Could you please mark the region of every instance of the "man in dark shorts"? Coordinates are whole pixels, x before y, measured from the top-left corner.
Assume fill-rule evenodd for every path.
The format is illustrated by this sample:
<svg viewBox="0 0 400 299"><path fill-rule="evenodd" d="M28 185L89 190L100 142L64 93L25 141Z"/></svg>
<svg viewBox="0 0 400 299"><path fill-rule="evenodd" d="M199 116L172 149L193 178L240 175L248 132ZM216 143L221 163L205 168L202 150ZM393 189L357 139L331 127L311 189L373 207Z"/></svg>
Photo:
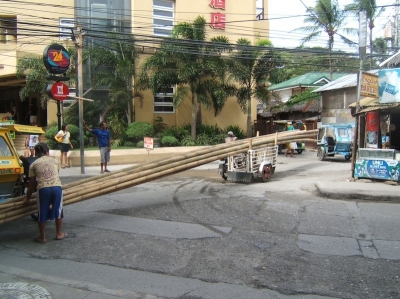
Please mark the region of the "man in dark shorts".
<svg viewBox="0 0 400 299"><path fill-rule="evenodd" d="M110 133L107 129L107 124L104 122L99 123L100 129L91 129L87 126L85 122L83 122L85 129L97 136L98 144L100 150L101 164L101 169L100 173L102 174L105 172L109 172L111 171L107 169L107 163L108 163L110 159L111 143L111 137ZM103 165L104 167L104 172L103 169Z"/></svg>
<svg viewBox="0 0 400 299"><path fill-rule="evenodd" d="M58 174L61 166L57 160L49 156L49 149L46 143L41 142L35 145L35 156L38 158L29 166L29 184L27 192L23 202L24 204L28 204L36 186L37 190L36 196L38 211L38 218L39 236L34 239L35 242L43 244L47 241L46 236L46 221L51 220L55 220L56 232L55 240L61 240L67 237L67 233L62 231L63 203L63 198L61 182Z"/></svg>

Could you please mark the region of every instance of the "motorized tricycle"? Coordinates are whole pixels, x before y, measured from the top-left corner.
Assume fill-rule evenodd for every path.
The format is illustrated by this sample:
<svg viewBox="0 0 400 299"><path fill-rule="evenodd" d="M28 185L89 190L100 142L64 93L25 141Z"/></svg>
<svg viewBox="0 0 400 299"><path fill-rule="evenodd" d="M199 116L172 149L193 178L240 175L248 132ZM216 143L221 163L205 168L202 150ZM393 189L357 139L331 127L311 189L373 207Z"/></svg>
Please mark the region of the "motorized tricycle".
<svg viewBox="0 0 400 299"><path fill-rule="evenodd" d="M12 136L15 138L16 134L27 135L39 135L45 132L39 127L9 124L0 123L0 203L10 198L17 197L23 195L27 182L27 169L24 168L29 165L30 161L29 159L23 162L21 156L18 152L14 144ZM24 167L24 162L26 166Z"/></svg>
<svg viewBox="0 0 400 299"><path fill-rule="evenodd" d="M281 132L289 130L289 128L292 124L292 120L276 120L278 121L274 121L275 129L276 132ZM300 120L294 120L296 121L296 125L294 129L302 130L306 130L306 127L304 123ZM296 151L299 155L300 154L305 150L305 143L297 143L297 147ZM286 146L287 145L283 144L279 146L278 151L280 154L284 148L285 150Z"/></svg>
<svg viewBox="0 0 400 299"><path fill-rule="evenodd" d="M274 146L270 146L257 149L248 150L247 153L230 156L220 161L219 168L219 174L225 180L240 182L250 183L253 178L259 178L264 182L268 182L275 171L278 149L278 145Z"/></svg>
<svg viewBox="0 0 400 299"><path fill-rule="evenodd" d="M318 158L322 161L328 157L333 157L336 155L343 155L346 160L350 159L352 155L352 145L353 137L355 126L354 124L341 124L337 123L337 124L322 125L319 129L317 140L317 144L318 150L317 154Z"/></svg>

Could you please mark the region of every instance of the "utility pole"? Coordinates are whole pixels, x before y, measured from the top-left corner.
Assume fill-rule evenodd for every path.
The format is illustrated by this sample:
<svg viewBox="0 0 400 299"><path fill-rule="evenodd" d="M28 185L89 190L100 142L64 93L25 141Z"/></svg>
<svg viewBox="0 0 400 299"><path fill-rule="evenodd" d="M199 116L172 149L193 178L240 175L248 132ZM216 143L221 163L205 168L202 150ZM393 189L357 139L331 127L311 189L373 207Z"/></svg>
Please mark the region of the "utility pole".
<svg viewBox="0 0 400 299"><path fill-rule="evenodd" d="M77 66L77 95L79 103L79 126L80 146L81 174L85 174L85 170L84 147L84 139L83 116L83 61L82 57L83 39L82 26L78 24L76 33L77 37L75 44L77 51Z"/></svg>

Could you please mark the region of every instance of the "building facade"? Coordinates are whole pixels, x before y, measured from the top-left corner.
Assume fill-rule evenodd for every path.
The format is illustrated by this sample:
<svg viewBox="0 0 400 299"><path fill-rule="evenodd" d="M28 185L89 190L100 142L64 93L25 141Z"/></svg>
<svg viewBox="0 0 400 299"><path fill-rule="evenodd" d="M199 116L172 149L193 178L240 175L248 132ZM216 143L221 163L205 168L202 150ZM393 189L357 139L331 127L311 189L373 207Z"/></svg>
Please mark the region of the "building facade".
<svg viewBox="0 0 400 299"><path fill-rule="evenodd" d="M172 0L61 0L56 3L50 0L40 1L33 0L29 2L0 2L0 74L0 116L12 110L12 106L17 106L21 123L23 123L31 101L38 101L38 95L33 95L21 102L19 98L19 91L25 84L24 78L16 78L16 66L19 59L30 54L42 55L44 48L54 42L61 44L66 48L76 46L71 37L71 29L76 29L79 24L85 33L83 37L85 45L97 46L106 46L102 39L108 32L116 32L126 34L133 34L143 52L139 59L139 64L160 45L155 41L168 37L174 25L183 22L191 22L198 16L203 16L208 23L206 40L222 35L228 37L230 42L234 44L239 38L247 38L254 43L257 38L268 38L268 0L241 1L237 0L200 0L196 1ZM160 115L168 126L175 126L190 123L191 113L191 103L190 98L177 108L172 107L172 94L153 95L151 91L145 91L142 99L133 99L134 120L152 123ZM213 111L202 108L203 124L216 125L222 128L231 125L238 125L245 130L247 115L242 112L235 98L230 98L219 116L214 117ZM92 90L90 84L90 69L83 69L83 91L89 99L108 98L108 90ZM49 100L37 119L40 127L56 120L56 101ZM252 112L252 119L256 120L256 108ZM254 100L253 107L257 107Z"/></svg>

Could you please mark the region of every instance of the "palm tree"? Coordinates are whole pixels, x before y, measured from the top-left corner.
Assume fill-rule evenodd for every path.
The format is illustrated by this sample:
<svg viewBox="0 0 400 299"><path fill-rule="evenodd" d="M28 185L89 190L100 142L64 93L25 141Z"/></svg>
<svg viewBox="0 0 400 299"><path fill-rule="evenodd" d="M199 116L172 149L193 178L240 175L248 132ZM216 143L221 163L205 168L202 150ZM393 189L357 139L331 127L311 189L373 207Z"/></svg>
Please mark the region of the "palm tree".
<svg viewBox="0 0 400 299"><path fill-rule="evenodd" d="M158 93L172 86L178 86L173 97L175 107L177 107L190 96L191 102L191 137L196 140L196 125L201 123L201 104L204 104L207 108L214 107L215 115L219 112L226 99L232 92L226 81L214 80L218 77L216 69L218 65L223 60L218 60L217 56L221 56L222 51L220 45L213 47L213 43L228 43L227 39L223 37L219 37L212 40L211 43L205 41L206 37L206 22L204 17L198 16L192 24L186 22L175 25L172 31L172 38L165 39L156 53L147 59L142 66L139 83L141 89L145 89L150 88L153 93Z"/></svg>
<svg viewBox="0 0 400 299"><path fill-rule="evenodd" d="M125 114L128 124L134 120L134 113L132 105L134 96L138 95L133 92L134 88L132 82L135 72L136 59L138 55L133 38L122 37L116 34L108 35L109 41L107 47L99 46L92 47L87 50L90 57L90 62L91 66L95 71L91 79L91 84L94 89L104 86L108 86L110 102L104 110L100 119L105 119L106 114L114 107L122 102L125 106Z"/></svg>
<svg viewBox="0 0 400 299"><path fill-rule="evenodd" d="M258 40L255 47L250 45L252 44L248 39L242 38L237 41L236 50L233 51L229 64L229 70L237 85L236 95L239 105L244 113L247 113L247 128L246 133L247 137L252 137L252 117L251 119L252 107L251 102L254 97L261 101L266 103L270 100L271 94L268 89L268 83L276 83L283 71L280 67L283 63L282 57L277 52L273 51L272 44L269 40Z"/></svg>
<svg viewBox="0 0 400 299"><path fill-rule="evenodd" d="M301 31L310 34L302 39L302 45L319 37L324 33L328 36L327 48L328 48L330 55L330 66L331 80L332 78L332 53L331 55L336 35L345 43L349 45L355 45L355 43L342 34L355 34L359 31L354 28L349 28L343 27L346 25L345 20L345 11L341 10L337 0L317 0L315 6L307 9L308 16L304 19L304 23L310 23L314 25L294 29L294 31Z"/></svg>
<svg viewBox="0 0 400 299"><path fill-rule="evenodd" d="M370 68L372 68L373 60L372 55L374 51L373 49L374 45L373 40L373 29L375 26L375 22L376 18L380 16L380 14L384 11L384 7L378 8L376 6L376 0L353 0L354 2L345 6L345 10L350 14L354 15L358 15L359 11L366 11L366 15L368 24L369 34L369 44L371 57L370 58Z"/></svg>

